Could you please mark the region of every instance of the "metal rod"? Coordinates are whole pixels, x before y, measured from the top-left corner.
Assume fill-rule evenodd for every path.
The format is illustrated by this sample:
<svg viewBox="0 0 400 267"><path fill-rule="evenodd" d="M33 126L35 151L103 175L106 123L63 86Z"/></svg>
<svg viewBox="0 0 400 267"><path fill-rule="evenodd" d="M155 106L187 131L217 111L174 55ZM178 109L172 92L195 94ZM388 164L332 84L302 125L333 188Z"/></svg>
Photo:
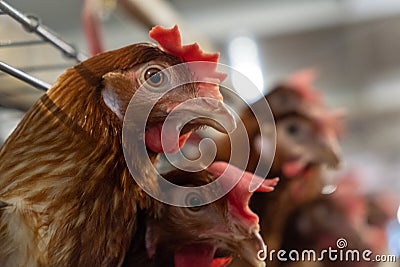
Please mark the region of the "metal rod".
<svg viewBox="0 0 400 267"><path fill-rule="evenodd" d="M39 19L33 16L27 16L20 12L16 9L4 1L0 0L0 9L2 10L17 21L29 32L34 32L42 38L63 52L67 56L75 59L79 62L84 60L87 58L84 54L80 53L77 49L63 40L43 25L41 25Z"/></svg>
<svg viewBox="0 0 400 267"><path fill-rule="evenodd" d="M17 68L21 71L26 73L35 72L49 71L56 70L63 70L71 66L70 64L45 64L47 65L31 66L21 68ZM0 72L0 76L6 74L1 73Z"/></svg>
<svg viewBox="0 0 400 267"><path fill-rule="evenodd" d="M36 78L28 74L9 65L1 61L0 62L0 70L20 80L21 80L34 87L44 91L48 90L51 86L51 85Z"/></svg>
<svg viewBox="0 0 400 267"><path fill-rule="evenodd" d="M46 43L45 41L41 40L32 40L28 41L6 41L4 42L0 41L0 48L9 47L30 46L28 45L38 45Z"/></svg>

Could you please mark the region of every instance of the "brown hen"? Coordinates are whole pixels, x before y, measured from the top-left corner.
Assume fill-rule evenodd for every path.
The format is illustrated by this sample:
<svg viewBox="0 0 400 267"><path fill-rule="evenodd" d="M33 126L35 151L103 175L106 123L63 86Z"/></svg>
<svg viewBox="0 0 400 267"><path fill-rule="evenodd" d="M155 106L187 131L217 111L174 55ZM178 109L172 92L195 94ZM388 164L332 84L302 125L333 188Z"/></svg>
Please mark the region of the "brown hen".
<svg viewBox="0 0 400 267"><path fill-rule="evenodd" d="M176 198L184 199L190 207L176 207L164 204L158 218L149 214L141 217L141 230L136 232L137 239L143 240L139 242L134 242L132 249L127 255L127 259L124 266L147 267L155 266L172 267L223 267L230 263L233 257L239 257L245 260L249 265L254 267L265 266L264 262L258 258L258 252L264 250L264 243L259 234L258 216L249 209L248 203L252 194L249 190L249 184L256 179L261 185L256 191L261 192L272 192L278 181L277 178L263 181L258 177L222 162L215 162L206 170L194 173L178 170L171 171L163 177L177 185L188 186L187 190L182 194L174 193ZM222 176L228 178L227 182L222 181L222 189L232 180L240 177L239 181L230 192L216 201L205 205L197 205L196 203L204 202L212 192L191 190L189 186L202 186L214 181L218 177L223 180Z"/></svg>
<svg viewBox="0 0 400 267"><path fill-rule="evenodd" d="M0 204L0 255L0 266L121 266L135 229L137 208L151 210L157 214L159 203L147 195L132 179L123 155L121 131L126 108L132 96L144 82L156 84L161 69L187 61L182 53L165 52L164 46L142 43L97 55L65 71L53 86L29 111L1 149L0 154ZM164 95L154 107L148 119L145 136L137 136L148 146L148 155L140 154L133 146L131 155L140 167L140 171L152 186L157 186L156 177L149 170L150 166L141 164L147 156L154 162L158 152L162 152L160 137L160 124L177 104L202 95L197 84L187 84L178 87ZM185 112L212 118L192 121L186 131L206 124L217 125L212 120L215 114L232 122L232 117L222 104L211 105L206 101L200 101L198 105ZM157 27L150 33L161 44L169 43L173 45L181 41L178 29L167 30ZM180 68L178 73L171 73L177 77L185 77L193 74L186 68ZM211 88L207 95L221 101L219 91ZM183 144L188 134L184 134L176 143ZM198 61L203 58L197 46ZM143 105L151 100L143 96ZM140 106L135 111L142 117ZM215 62L219 55L212 55ZM194 49L185 49L191 53ZM178 46L178 50L186 47Z"/></svg>
<svg viewBox="0 0 400 267"><path fill-rule="evenodd" d="M271 148L274 141L273 138L274 124L267 120L267 115L259 126L252 109L256 112L266 99L269 104L275 120L276 134L276 151L268 177L280 177L281 181L274 192L267 195L254 193L250 204L252 208L260 217L261 232L267 243L269 249L279 250L283 232L283 226L292 210L303 203L310 201L320 195L324 184L323 177L324 167L328 166L334 168L338 166L340 159L340 152L338 141L341 126L338 118L343 115L341 111L332 110L325 105L318 91L314 90L311 84L315 75L314 70L305 70L297 73L271 90L264 98L241 111L241 119L246 127L250 148L249 160L247 166L247 171L257 172L257 165L266 166L270 163ZM218 145L218 160L228 160L230 155L230 145L226 137Z"/></svg>

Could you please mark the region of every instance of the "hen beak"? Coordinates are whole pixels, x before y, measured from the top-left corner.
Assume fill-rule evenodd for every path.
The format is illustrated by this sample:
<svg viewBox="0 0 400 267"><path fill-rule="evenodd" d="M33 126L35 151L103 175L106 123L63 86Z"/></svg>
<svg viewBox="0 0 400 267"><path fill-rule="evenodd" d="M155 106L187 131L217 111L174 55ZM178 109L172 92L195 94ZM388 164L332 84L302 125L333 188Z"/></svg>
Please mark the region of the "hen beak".
<svg viewBox="0 0 400 267"><path fill-rule="evenodd" d="M264 261L267 256L267 248L259 232L255 230L253 231L248 239L244 239L238 243L238 249L240 258L251 266L256 267L265 267L266 265Z"/></svg>
<svg viewBox="0 0 400 267"><path fill-rule="evenodd" d="M228 133L233 131L236 127L236 122L233 116L222 102L211 98L193 98L178 105L168 113L163 124L160 124L155 127L146 129L145 141L147 146L153 151L157 153L177 153L179 150L185 143L191 132L202 126L210 126L221 132Z"/></svg>
<svg viewBox="0 0 400 267"><path fill-rule="evenodd" d="M229 133L236 129L236 122L233 116L227 108L221 101L217 101L213 99L209 98L200 98L198 99L193 99L189 102L185 102L184 105L179 105L173 112L171 120L177 120L176 126L180 128L183 126L181 132L186 133L190 131L194 128L199 127L204 125L209 126L223 133Z"/></svg>
<svg viewBox="0 0 400 267"><path fill-rule="evenodd" d="M340 162L341 154L340 147L336 138L334 137L328 137L322 142L321 153L321 160L325 163L326 163L328 167L332 168L336 168L339 166Z"/></svg>
<svg viewBox="0 0 400 267"><path fill-rule="evenodd" d="M203 238L208 239L218 240L223 244L219 246L228 250L234 255L236 254L237 257L245 262L250 266L255 267L265 267L266 265L264 261L267 256L267 247L258 231L258 227L249 232L248 228L243 225L236 225L237 227L234 226L236 230L235 234L217 231L213 231L212 235L204 235Z"/></svg>

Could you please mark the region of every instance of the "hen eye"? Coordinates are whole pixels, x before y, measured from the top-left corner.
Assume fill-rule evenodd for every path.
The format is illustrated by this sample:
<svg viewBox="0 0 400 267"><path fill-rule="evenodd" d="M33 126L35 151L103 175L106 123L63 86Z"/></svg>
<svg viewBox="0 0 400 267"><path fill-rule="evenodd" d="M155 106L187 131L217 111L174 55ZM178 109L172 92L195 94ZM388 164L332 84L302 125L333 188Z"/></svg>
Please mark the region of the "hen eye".
<svg viewBox="0 0 400 267"><path fill-rule="evenodd" d="M293 123L289 124L286 128L286 131L291 135L295 135L299 133L300 129L300 128L297 124Z"/></svg>
<svg viewBox="0 0 400 267"><path fill-rule="evenodd" d="M161 85L164 81L165 78L164 75L159 68L155 67L149 67L144 73L144 80L148 82L151 86L157 86Z"/></svg>
<svg viewBox="0 0 400 267"><path fill-rule="evenodd" d="M200 210L202 207L203 201L201 197L201 196L196 193L191 193L186 197L185 201L187 205L190 210L195 212Z"/></svg>

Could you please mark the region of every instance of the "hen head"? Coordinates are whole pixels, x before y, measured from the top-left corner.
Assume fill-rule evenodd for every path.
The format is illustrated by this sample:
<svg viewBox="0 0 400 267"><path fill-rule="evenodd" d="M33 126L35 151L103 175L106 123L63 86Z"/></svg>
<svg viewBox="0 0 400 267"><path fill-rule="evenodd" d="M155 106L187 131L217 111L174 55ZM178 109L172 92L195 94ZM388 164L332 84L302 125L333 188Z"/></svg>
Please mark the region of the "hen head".
<svg viewBox="0 0 400 267"><path fill-rule="evenodd" d="M219 54L207 54L201 51L197 45L182 46L178 27L170 29L155 27L150 32L150 36L160 44L141 43L99 54L81 63L63 74L59 79L57 84L48 92L50 99L82 128L87 132L109 144L109 136L120 136L123 121L132 98L135 94L134 116L142 117L147 122L145 132L144 140L149 151L153 153L168 152L176 152L181 147L192 130L204 125L209 125L223 131L229 131L236 127L232 116L223 104L218 85L224 78L223 74L215 71ZM171 129L165 133L167 139L170 143L166 152L161 143L161 134L162 124L170 112L176 108L177 110L172 120L174 130L178 131L179 140L175 140L177 136ZM195 69L180 63L188 63L194 61L205 61L209 63L205 69ZM203 80L209 80L214 83L186 83L180 84L179 81L193 81L196 75L200 75ZM179 106L183 101L194 100L192 105ZM148 115L145 111L148 106L152 107ZM225 129L218 121L224 121ZM178 84L170 90L171 84Z"/></svg>
<svg viewBox="0 0 400 267"><path fill-rule="evenodd" d="M275 118L277 142L277 146L275 158L272 167L272 172L289 178L296 177L303 177L322 166L326 166L334 168L338 166L340 162L340 148L338 143L338 139L341 131L341 119L344 114L342 110L334 110L327 108L318 91L313 89L311 83L316 73L312 70L306 70L295 74L289 81L283 83L274 88L266 97ZM267 124L263 130L270 131Z"/></svg>
<svg viewBox="0 0 400 267"><path fill-rule="evenodd" d="M192 206L187 208L164 205L161 215L157 218L151 218L147 221L146 232L146 246L148 257L155 259L156 265L182 267L196 266L201 267L216 267L227 266L231 261L233 257L238 256L252 266L265 266L265 263L257 258L258 252L265 249L263 241L259 234L258 216L251 211L248 205L252 192L249 192L249 187L253 174L238 169L224 162L215 162L205 171L195 173L180 171L173 171L167 174L165 178L177 184L189 186L200 186L211 182L221 175L228 177L241 175L239 182L228 194L216 201L203 206L195 206L202 201L202 196L189 190L183 195L176 195L176 197L183 198ZM278 178L264 181L257 191L268 192L273 190L278 181ZM254 178L261 181L260 177L254 175Z"/></svg>

